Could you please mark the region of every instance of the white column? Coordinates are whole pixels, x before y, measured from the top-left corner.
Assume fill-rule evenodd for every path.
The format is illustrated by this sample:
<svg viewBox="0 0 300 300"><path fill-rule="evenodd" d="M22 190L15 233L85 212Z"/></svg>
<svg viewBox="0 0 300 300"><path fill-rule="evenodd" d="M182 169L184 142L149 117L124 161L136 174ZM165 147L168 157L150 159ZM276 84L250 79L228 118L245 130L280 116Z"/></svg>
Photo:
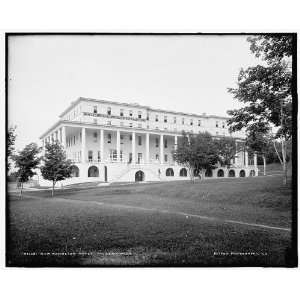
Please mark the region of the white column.
<svg viewBox="0 0 300 300"><path fill-rule="evenodd" d="M257 167L257 154L255 151L254 156L254 165L256 169Z"/></svg>
<svg viewBox="0 0 300 300"><path fill-rule="evenodd" d="M164 149L163 138L163 134L161 134L160 137L160 163L163 164L164 160Z"/></svg>
<svg viewBox="0 0 300 300"><path fill-rule="evenodd" d="M175 135L174 140L174 149L176 152L177 148L178 139L177 135ZM175 160L175 165L179 165L178 164Z"/></svg>
<svg viewBox="0 0 300 300"><path fill-rule="evenodd" d="M117 130L117 146L116 144L117 152L117 162L121 161L120 160L120 130Z"/></svg>
<svg viewBox="0 0 300 300"><path fill-rule="evenodd" d="M136 163L135 150L136 146L135 145L135 132L132 132L132 164L135 164Z"/></svg>
<svg viewBox="0 0 300 300"><path fill-rule="evenodd" d="M82 136L81 151L81 159L82 163L85 163L86 161L86 128L83 127L82 130Z"/></svg>
<svg viewBox="0 0 300 300"><path fill-rule="evenodd" d="M64 125L61 129L62 137L62 141L61 142L64 148L66 148L66 128Z"/></svg>
<svg viewBox="0 0 300 300"><path fill-rule="evenodd" d="M146 162L148 165L149 161L149 133L146 133Z"/></svg>
<svg viewBox="0 0 300 300"><path fill-rule="evenodd" d="M104 162L104 131L102 128L100 131L100 156L101 162Z"/></svg>
<svg viewBox="0 0 300 300"><path fill-rule="evenodd" d="M245 151L245 166L248 167L248 151Z"/></svg>

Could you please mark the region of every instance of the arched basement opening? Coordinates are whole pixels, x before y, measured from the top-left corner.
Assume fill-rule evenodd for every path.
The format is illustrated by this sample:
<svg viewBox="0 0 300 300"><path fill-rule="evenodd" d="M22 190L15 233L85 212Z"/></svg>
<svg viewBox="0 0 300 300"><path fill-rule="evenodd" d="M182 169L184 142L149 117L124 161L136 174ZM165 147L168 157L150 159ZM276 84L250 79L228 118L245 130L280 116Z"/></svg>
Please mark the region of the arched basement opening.
<svg viewBox="0 0 300 300"><path fill-rule="evenodd" d="M136 182L140 182L145 180L145 176L143 171L140 170L136 172L135 175L135 180Z"/></svg>
<svg viewBox="0 0 300 300"><path fill-rule="evenodd" d="M187 177L187 170L184 168L180 169L180 171L179 176L182 177Z"/></svg>
<svg viewBox="0 0 300 300"><path fill-rule="evenodd" d="M90 168L89 166L88 173L88 177L99 177L99 171L97 167L95 166L91 166Z"/></svg>
<svg viewBox="0 0 300 300"><path fill-rule="evenodd" d="M209 170L206 170L205 175L205 177L212 177L213 175L213 173L211 169L207 169Z"/></svg>
<svg viewBox="0 0 300 300"><path fill-rule="evenodd" d="M166 171L166 176L174 176L174 170L172 168L168 168Z"/></svg>
<svg viewBox="0 0 300 300"><path fill-rule="evenodd" d="M223 169L219 169L217 173L217 177L224 177L224 173Z"/></svg>
<svg viewBox="0 0 300 300"><path fill-rule="evenodd" d="M79 177L80 171L79 173L79 169L76 165L72 165L71 168L71 176L74 177Z"/></svg>
<svg viewBox="0 0 300 300"><path fill-rule="evenodd" d="M228 177L235 177L235 171L234 170L230 170L228 174Z"/></svg>
<svg viewBox="0 0 300 300"><path fill-rule="evenodd" d="M243 170L241 170L239 174L240 177L245 177L245 171Z"/></svg>

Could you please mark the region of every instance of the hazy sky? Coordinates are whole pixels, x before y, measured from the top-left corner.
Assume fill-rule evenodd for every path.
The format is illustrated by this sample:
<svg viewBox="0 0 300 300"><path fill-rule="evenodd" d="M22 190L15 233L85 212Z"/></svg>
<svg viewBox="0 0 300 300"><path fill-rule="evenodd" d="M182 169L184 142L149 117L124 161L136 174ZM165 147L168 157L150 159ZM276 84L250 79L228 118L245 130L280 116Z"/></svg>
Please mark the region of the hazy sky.
<svg viewBox="0 0 300 300"><path fill-rule="evenodd" d="M17 135L16 148L20 149L30 142L39 142L39 136L58 120L58 116L69 104L80 96L108 100L133 103L182 112L202 114L203 112L225 116L228 109L240 107L228 92L226 88L235 86L240 68L260 63L250 51L246 36L92 36L18 36L9 38L9 52L8 117L9 125L17 125Z"/></svg>

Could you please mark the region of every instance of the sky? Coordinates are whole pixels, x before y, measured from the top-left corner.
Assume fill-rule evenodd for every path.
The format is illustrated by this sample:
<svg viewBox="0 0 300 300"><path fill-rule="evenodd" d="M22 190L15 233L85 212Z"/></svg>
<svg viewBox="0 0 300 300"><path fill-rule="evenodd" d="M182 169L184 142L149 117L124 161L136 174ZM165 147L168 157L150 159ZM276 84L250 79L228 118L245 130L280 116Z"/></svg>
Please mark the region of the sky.
<svg viewBox="0 0 300 300"><path fill-rule="evenodd" d="M225 116L228 109L240 108L240 104L228 93L227 88L236 87L237 77L240 69L253 65L257 65L259 61L250 51L246 36L108 36L100 35L76 36L32 36L9 37L8 66L8 125L17 126L16 150L20 150L26 145L32 142L40 143L39 137L59 119L59 115L74 101L79 97L85 97L130 103L137 103L155 108L198 114L204 113Z"/></svg>

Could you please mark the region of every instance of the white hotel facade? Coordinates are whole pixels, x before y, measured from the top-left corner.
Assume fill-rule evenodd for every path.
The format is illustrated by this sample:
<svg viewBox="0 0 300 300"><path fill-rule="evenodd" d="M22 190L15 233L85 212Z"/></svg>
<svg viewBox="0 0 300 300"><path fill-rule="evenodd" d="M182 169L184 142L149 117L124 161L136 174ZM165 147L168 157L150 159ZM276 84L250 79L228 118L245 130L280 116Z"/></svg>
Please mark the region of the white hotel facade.
<svg viewBox="0 0 300 300"><path fill-rule="evenodd" d="M43 145L59 140L65 148L67 156L73 163L73 177L61 183L65 185L75 183L92 181L107 182L154 181L189 179L187 169L173 161L172 153L182 135L182 131L191 132L195 134L207 131L216 137L225 136L233 136L237 142L243 142L245 136L244 132L229 133L226 122L228 118L204 114L198 115L162 110L136 104L120 103L109 101L86 98L81 97L75 101L60 115L60 119L40 137ZM258 172L256 154L251 159L245 150L236 155L231 168L218 167L210 172L206 172L206 177L238 177L257 176ZM51 184L40 177L40 185L46 185Z"/></svg>

